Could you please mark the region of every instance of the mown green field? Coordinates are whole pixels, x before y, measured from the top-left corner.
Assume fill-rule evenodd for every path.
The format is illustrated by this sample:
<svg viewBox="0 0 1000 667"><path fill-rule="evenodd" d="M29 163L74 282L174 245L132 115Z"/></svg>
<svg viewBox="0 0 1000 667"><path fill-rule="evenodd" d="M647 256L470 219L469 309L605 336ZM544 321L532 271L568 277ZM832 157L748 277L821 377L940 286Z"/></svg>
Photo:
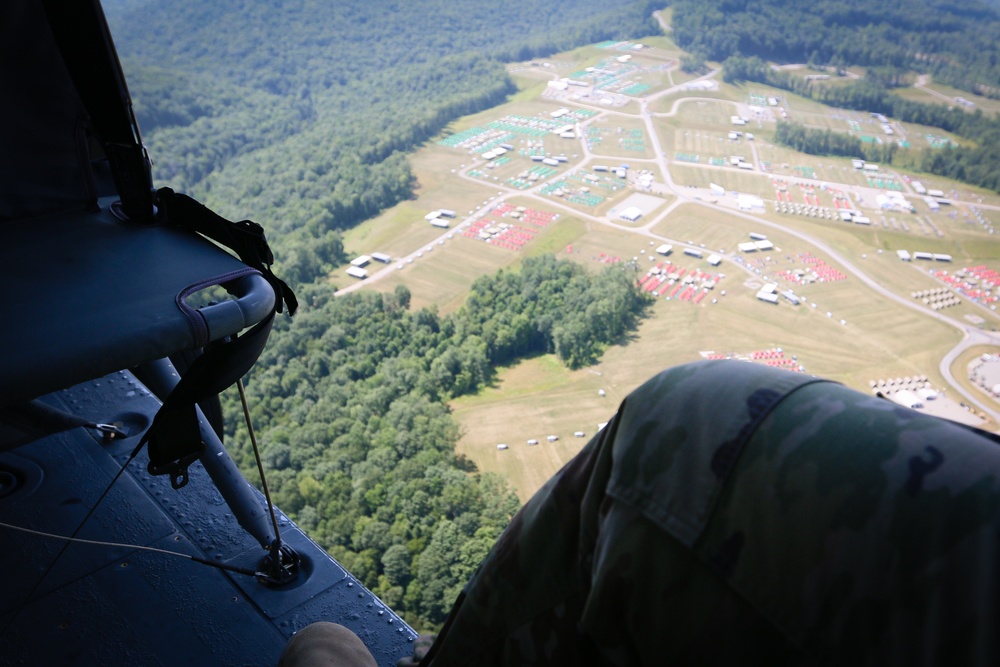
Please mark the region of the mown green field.
<svg viewBox="0 0 1000 667"><path fill-rule="evenodd" d="M652 231L666 237L705 246L709 250L716 251L720 249L734 250L737 244L749 240L748 233L759 231L751 222L733 217L723 211L693 204L687 204L677 207L668 218L655 226Z"/></svg>
<svg viewBox="0 0 1000 667"><path fill-rule="evenodd" d="M948 102L957 106L956 99L960 97L973 103L975 107L969 107L970 111L981 109L984 113L993 114L1000 112L1000 101L977 95L941 84L935 83L928 83L924 88L910 87L895 89L894 93L904 98L924 103L943 104Z"/></svg>
<svg viewBox="0 0 1000 667"><path fill-rule="evenodd" d="M391 264L385 277L364 287L386 292L403 283L411 290L413 307L433 306L446 313L461 306L472 280L501 268L516 269L525 256L551 254L577 261L596 272L615 262L635 262L638 278L663 258L653 251L664 241L688 243L725 255L719 268L684 254L679 246L668 259L676 266L718 274L718 284L698 305L660 294L636 332L606 351L599 364L572 372L550 354L499 371L495 384L480 394L455 400L451 406L463 432L458 448L482 470L504 473L524 500L576 452L613 413L622 398L660 368L702 358L705 353L742 354L779 347L808 373L830 377L865 392L873 378L922 374L942 387L937 361L962 338L952 326L879 294L827 253L794 232L819 240L882 286L916 304L910 292L941 286L925 264L900 262L895 251L899 248L953 254L952 270L983 262L1000 270L1000 238L971 223L972 205L997 201L992 195L912 173L907 175L960 197L951 207L933 215L909 189L902 172L881 174L882 183L897 183L918 208L918 214L872 211L877 185L842 158L807 156L772 144L773 124L753 121L754 142L729 140L730 116L753 95L775 94L764 87L744 89L721 85L716 101L700 99L680 103L675 115L653 117L660 144L654 148L638 115L639 105L602 109L584 124L596 129L595 157L584 165L580 142L544 137L545 151L560 150L573 158L553 175L519 191L504 182L534 163L521 155L471 180L462 173L475 164L468 152L431 142L411 159L419 195L346 234L345 246L353 253L389 252L398 257L421 251L412 263ZM618 141L627 136L645 144L645 153L633 152L633 169L652 168L657 149L666 157L673 180L680 186L657 210L627 225L614 214L633 190L623 189L596 206L583 206L540 191L543 184L596 164L628 161ZM503 199L512 205L559 213L558 219L515 252L462 236L463 222ZM537 67L514 72L522 90L510 103L452 124L441 137L512 115L545 119L554 108L582 106L560 99L538 99L545 86L528 82L542 73ZM832 190L846 189L853 204L860 195L873 222L868 227L774 209L777 187L786 187L794 202L803 204L810 185L821 206L836 210ZM792 112L816 126L847 130L862 115L839 111L781 93ZM560 76L608 58L608 51L590 48L552 59ZM781 272L812 267L815 260L846 275L846 279L799 285ZM1000 327L996 313L968 303L941 312L956 320ZM763 303L754 294L767 281L803 297L802 305ZM750 161L755 150L767 173L712 165L708 158L739 155ZM753 232L766 234L776 247L766 253L740 254L735 249ZM766 214L737 212L733 191L756 194L765 201ZM439 207L459 212L448 232L431 227L422 216ZM664 114L681 94L655 100L649 107ZM725 187L727 196L705 195L709 182ZM662 87L681 73L675 69L658 73ZM702 156L698 163L677 161L676 153ZM987 209L984 213L1000 226L1000 215ZM676 202L665 218L657 214Z"/></svg>
<svg viewBox="0 0 1000 667"><path fill-rule="evenodd" d="M677 185L701 188L708 188L712 182L721 186L728 191L752 194L765 198L773 198L774 189L770 179L760 172L743 170L728 165L720 168L715 168L704 165L690 165L685 163L675 162L671 166L671 173Z"/></svg>
<svg viewBox="0 0 1000 667"><path fill-rule="evenodd" d="M397 270L397 263L393 263L390 275L372 286L380 292L392 292L398 284L405 285L411 292L411 307L415 309L426 307L436 307L443 312L448 312L460 306L469 288L470 277L494 272L512 263L516 258L512 252L455 234L455 238L446 241L444 245L438 246L431 252L424 252L423 256Z"/></svg>
<svg viewBox="0 0 1000 667"><path fill-rule="evenodd" d="M591 151L597 156L606 156L618 159L639 158L651 158L654 154L653 147L642 123L637 119L620 116L614 116L605 121L591 122L584 131Z"/></svg>

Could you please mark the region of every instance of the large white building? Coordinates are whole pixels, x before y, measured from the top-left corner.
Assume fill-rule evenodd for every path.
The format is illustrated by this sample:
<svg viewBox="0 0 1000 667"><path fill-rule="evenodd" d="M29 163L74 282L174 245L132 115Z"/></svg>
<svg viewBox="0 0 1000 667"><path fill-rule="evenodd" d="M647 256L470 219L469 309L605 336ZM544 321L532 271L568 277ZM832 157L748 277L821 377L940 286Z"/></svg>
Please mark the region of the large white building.
<svg viewBox="0 0 1000 667"><path fill-rule="evenodd" d="M778 304L778 295L773 293L763 292L765 291L759 291L756 295L756 299L774 304Z"/></svg>
<svg viewBox="0 0 1000 667"><path fill-rule="evenodd" d="M630 222L634 222L638 220L643 214L642 210L635 206L631 206L623 210L619 215L622 219Z"/></svg>
<svg viewBox="0 0 1000 667"><path fill-rule="evenodd" d="M764 202L760 197L744 193L740 193L737 198L737 205L740 210L764 210Z"/></svg>
<svg viewBox="0 0 1000 667"><path fill-rule="evenodd" d="M890 395L891 400L902 406L916 409L916 408L923 408L923 402L921 398L914 393L908 390L900 390Z"/></svg>

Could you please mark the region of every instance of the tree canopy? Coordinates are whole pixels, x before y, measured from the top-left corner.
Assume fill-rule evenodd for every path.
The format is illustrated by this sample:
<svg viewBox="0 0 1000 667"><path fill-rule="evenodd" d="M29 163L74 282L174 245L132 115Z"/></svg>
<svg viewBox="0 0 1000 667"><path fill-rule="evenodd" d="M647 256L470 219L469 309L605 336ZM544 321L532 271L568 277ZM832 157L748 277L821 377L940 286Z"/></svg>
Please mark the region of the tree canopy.
<svg viewBox="0 0 1000 667"><path fill-rule="evenodd" d="M994 190L1000 191L1000 116L987 117L978 109L972 113L942 104L924 104L899 97L876 82L861 80L844 85L832 86L819 85L770 66L758 57L731 56L724 61L724 78L731 82L755 81L792 91L834 107L880 113L903 121L940 128L970 140L975 145L925 152L914 166L922 170ZM858 148L852 155L876 161L890 162L907 153L894 143L858 145L847 135L824 131L811 131L791 123L779 123L775 139L780 142L804 152L852 156L851 149Z"/></svg>
<svg viewBox="0 0 1000 667"><path fill-rule="evenodd" d="M493 378L497 367L532 355L553 351L571 367L596 361L604 347L620 339L639 321L650 298L635 285L634 272L625 265L615 265L594 276L574 262L542 257L526 260L520 272L503 271L476 281L465 307L445 318L428 309L409 311L409 291L401 285L391 294L359 293L333 299L329 289L315 284L302 289L303 310L293 318L278 319L272 338L247 380L247 390L274 501L366 585L417 627L432 628L440 623L459 589L520 505L505 481L494 476L473 474L471 465L453 453L459 434L444 400L477 391ZM254 469L251 449L241 427L238 397L227 396L227 444L244 469Z"/></svg>
<svg viewBox="0 0 1000 667"><path fill-rule="evenodd" d="M873 3L862 0L826 0L806 4L792 0L675 0L672 25L677 43L687 50L720 62L733 55L754 56L780 62L813 63L837 66L894 67L930 72L935 79L964 90L995 97L1000 95L1000 13L994 5L972 0L955 3L942 3L929 0L902 0L891 3Z"/></svg>
<svg viewBox="0 0 1000 667"><path fill-rule="evenodd" d="M608 4L597 0L485 3L414 0L409 2L188 0L104 0L158 183L187 192L230 219L253 218L263 224L278 261L277 272L297 289L302 307L294 319L279 318L266 349L246 382L273 496L280 507L367 586L418 628L433 630L520 504L503 479L479 473L453 450L460 434L445 401L478 390L494 376L497 366L551 351L573 367L591 362L639 321L646 302L622 265L593 276L577 265L551 259L526 260L520 273L508 271L476 282L465 307L447 318L427 309L412 312L405 286L388 295L367 293L335 298L327 277L331 266L345 261L340 232L410 196L414 183L405 155L456 118L499 104L514 88L503 65L606 39L633 38L655 30L647 0ZM250 480L257 477L235 394L226 396L226 443Z"/></svg>
<svg viewBox="0 0 1000 667"><path fill-rule="evenodd" d="M293 279L308 282L343 260L327 232L347 229L410 196L415 183L404 156L456 118L496 105L515 89L503 65L600 40L641 36L654 30L650 0L635 0L610 6L598 0L537 2L469 3L428 0L385 2L295 0L284 2L105 0L105 5L159 183L190 194L225 216L238 219L250 212L275 232L280 257L294 257Z"/></svg>

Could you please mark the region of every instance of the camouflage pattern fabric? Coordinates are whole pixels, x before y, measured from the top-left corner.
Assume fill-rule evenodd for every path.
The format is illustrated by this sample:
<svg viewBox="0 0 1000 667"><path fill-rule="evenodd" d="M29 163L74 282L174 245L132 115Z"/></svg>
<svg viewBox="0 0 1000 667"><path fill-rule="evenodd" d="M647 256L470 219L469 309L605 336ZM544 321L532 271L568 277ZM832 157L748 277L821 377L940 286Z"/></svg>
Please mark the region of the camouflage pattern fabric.
<svg viewBox="0 0 1000 667"><path fill-rule="evenodd" d="M421 665L710 665L715 664L842 665L994 664L998 657L998 522L1000 506L1000 447L985 434L814 378L742 362L710 361L676 367L658 375L631 394L608 425L522 508L463 592Z"/></svg>

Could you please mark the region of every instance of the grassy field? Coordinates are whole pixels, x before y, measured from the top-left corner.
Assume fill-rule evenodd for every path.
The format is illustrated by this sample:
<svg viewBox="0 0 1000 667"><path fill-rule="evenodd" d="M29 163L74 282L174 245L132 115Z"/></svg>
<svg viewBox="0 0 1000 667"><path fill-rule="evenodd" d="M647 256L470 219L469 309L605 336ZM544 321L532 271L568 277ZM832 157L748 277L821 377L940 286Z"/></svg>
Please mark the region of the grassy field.
<svg viewBox="0 0 1000 667"><path fill-rule="evenodd" d="M638 97L647 97L673 85L672 72L677 71L677 61L658 51L645 49L634 53L632 62L637 65L643 67L645 71L632 77L631 81L642 89L627 94L633 94Z"/></svg>
<svg viewBox="0 0 1000 667"><path fill-rule="evenodd" d="M572 216L563 216L557 223L551 226L541 233L529 244L525 248L523 256L558 255L572 253L572 248L579 240L585 236L591 223L584 221Z"/></svg>
<svg viewBox="0 0 1000 667"><path fill-rule="evenodd" d="M1000 112L1000 100L996 100L977 95L966 91L962 91L942 84L932 83L926 85L923 89L914 87L900 88L892 92L906 99L931 104L944 104L950 102L957 106L956 99L960 97L974 103L976 107L969 107L970 111L980 109L987 114L995 114Z"/></svg>
<svg viewBox="0 0 1000 667"><path fill-rule="evenodd" d="M719 90L682 91L660 97L650 105L650 111L659 114L670 114L677 103L681 109L688 104L694 103L693 97L698 100L722 103L740 101L740 97L737 91L727 86L720 86Z"/></svg>
<svg viewBox="0 0 1000 667"><path fill-rule="evenodd" d="M387 292L404 283L411 291L413 308L432 306L447 314L461 306L475 277L518 266L526 257L545 254L572 259L596 272L616 262L635 262L638 277L663 258L653 250L667 238L725 255L719 268L677 250L668 259L676 266L716 274L717 286L698 304L659 294L638 330L606 351L598 365L571 372L548 354L500 370L492 388L451 403L463 433L458 448L482 470L504 473L524 500L581 448L630 391L660 369L716 353L738 356L779 347L808 373L826 376L865 392L876 378L923 374L941 388L938 360L962 338L956 328L881 295L792 230L820 239L881 285L913 302L910 292L942 286L926 264L901 262L894 252L899 248L953 254L952 270L983 263L1000 270L1000 238L974 222L973 205L1000 203L996 195L910 172L883 175L882 187L897 183L918 207L918 214L876 211L874 197L880 190L846 159L808 156L772 144L773 124L755 121L742 129L756 133L754 142L730 140L731 116L754 96L778 96L796 121L838 130L868 130L866 115L836 110L762 86L735 87L721 84L717 93L679 93L651 104L661 115L686 94L699 97L679 105L676 115L653 117L661 145L652 147L636 103L601 109L582 125L592 128L594 159L583 165L581 141L542 135L536 140L546 153L565 153L570 161L521 189L510 184L535 164L522 152L527 140L517 137L510 158L492 169L469 151L439 144L442 138L512 116L546 119L555 108L580 106L566 99L541 99L547 80L602 63L619 52L589 47L544 60L551 66L523 64L509 68L520 91L505 105L457 121L411 158L418 184L417 197L346 233L345 246L351 254L386 252L397 258L413 254L411 262L394 260L385 277L364 287ZM578 194L601 193L600 185L582 180L594 164L640 161L632 169L646 168L657 150L667 157L672 177L682 188L637 222L627 226L614 215L634 189L614 190L600 203L573 203L542 188L563 181ZM499 202L560 213L557 219L517 251L463 237L461 225ZM860 195L873 222L869 227L775 211L777 188L785 187L794 202L803 203L809 187L820 205L835 210L832 190L846 189L853 204ZM767 213L752 216L691 201L675 206L665 218L656 218L667 206L711 183L764 198ZM682 81L680 70L664 68L677 49L666 37L644 41L656 50L634 61L662 69L632 78L659 88ZM907 176L958 199L935 215L908 189ZM1000 327L996 313L966 302L941 313L960 321ZM804 298L802 305L764 303L754 296L763 282L774 282ZM799 284L786 273L821 266L846 274L846 279ZM739 155L751 161L754 149L768 172L710 166L710 159ZM736 248L752 232L765 233L776 247L767 253L738 254ZM423 215L441 207L458 212L450 231L430 227ZM908 126L904 129L924 141L925 128ZM677 159L677 153L701 156L697 164ZM337 284L349 284L341 266L334 274ZM987 219L1000 226L1000 215L984 208ZM733 205L730 195L704 197ZM623 138L641 149L621 147ZM601 223L605 215L618 226Z"/></svg>
<svg viewBox="0 0 1000 667"><path fill-rule="evenodd" d="M605 226L589 221L586 225L586 232L573 241L571 253L567 253L564 248L558 256L571 258L596 271L616 261L627 261L649 251L649 241L630 232Z"/></svg>
<svg viewBox="0 0 1000 667"><path fill-rule="evenodd" d="M397 257L408 254L439 237L442 230L431 226L423 216L431 209L419 207L413 202L404 202L379 216L347 232L344 240L345 248L351 256L381 252Z"/></svg>
<svg viewBox="0 0 1000 667"><path fill-rule="evenodd" d="M475 461L480 470L498 472L509 479L523 501L574 455L596 431L598 424L610 418L618 404L611 399L598 396L602 378L589 370L569 371L552 355L543 355L502 370L495 385L477 395L453 401L452 406L456 418L462 426L463 436L456 451ZM498 450L496 444L509 444L509 450ZM548 442L548 435L559 435L559 441ZM539 440L539 445L527 446L528 439ZM574 437L576 431L585 432L585 438Z"/></svg>
<svg viewBox="0 0 1000 667"><path fill-rule="evenodd" d="M682 186L690 186L700 188L708 188L711 183L719 185L728 191L732 191L757 195L763 198L770 199L774 197L774 189L770 178L759 172L746 171L735 167L726 167L722 169L712 168L675 162L671 166L671 170L675 183ZM749 158L749 154L742 156Z"/></svg>
<svg viewBox="0 0 1000 667"><path fill-rule="evenodd" d="M722 101L710 101L699 99L695 99L679 105L675 118L679 124L685 128L693 128L712 129L722 131L729 131L732 127L731 117L736 113L736 107L732 102Z"/></svg>
<svg viewBox="0 0 1000 667"><path fill-rule="evenodd" d="M811 129L828 130L847 132L854 126L848 118L842 117L832 117L825 111L810 112L806 111L798 111L795 116L794 121ZM877 126L874 128L865 128L861 131L869 131L875 134L881 134Z"/></svg>
<svg viewBox="0 0 1000 667"><path fill-rule="evenodd" d="M458 308L463 303L471 282L475 276L492 273L517 261L518 257L515 253L455 234L454 238L435 248L432 252L424 252L424 256L404 265L403 269L393 269L390 276L378 282L375 288L381 292L392 292L398 284L404 284L411 292L411 308L416 309L428 306L438 306L441 312L448 312Z"/></svg>
<svg viewBox="0 0 1000 667"><path fill-rule="evenodd" d="M724 249L728 252L735 251L737 244L749 240L748 233L759 231L752 223L743 219L731 216L719 210L693 204L685 204L675 209L668 218L655 226L652 231L665 237L704 246L713 251Z"/></svg>
<svg viewBox="0 0 1000 667"><path fill-rule="evenodd" d="M775 144L771 139L773 133L765 132L763 139L756 140L756 146L759 158L767 173L776 176L788 176L813 179L818 183L827 182L845 185L867 187L868 183L863 173L852 168L850 159L830 156L815 156L799 153L783 146Z"/></svg>
<svg viewBox="0 0 1000 667"><path fill-rule="evenodd" d="M672 86L680 85L698 78L702 75L701 74L695 73L689 73L685 72L678 67L670 71L670 81Z"/></svg>
<svg viewBox="0 0 1000 667"><path fill-rule="evenodd" d="M796 356L808 371L835 379L864 391L871 379L884 376L926 374L937 387L943 384L935 361L960 338L951 327L915 317L910 310L878 296L852 278L839 282L794 288L808 300L803 306L761 304L753 295L758 285L788 261L784 258L807 252L833 266L837 265L799 240L771 233L778 248L772 253L762 276L752 275L728 262L719 267L725 276L716 288L717 305L707 300L700 306L659 298L650 317L627 344L611 348L597 366L573 373L561 367L550 357L534 359L502 372L496 387L480 395L456 402L455 413L464 430L461 450L484 469L506 473L524 498L583 445L569 434L580 429L590 435L593 424L606 420L620 400L658 368L700 358L700 353L710 351L741 354L777 346ZM656 233L715 246L732 246L756 228L751 222L688 204L652 230ZM601 268L601 254L626 259L651 253L648 244L637 243L629 233L595 227L573 244L573 258ZM922 289L938 285L933 279L883 253L878 272L865 264L866 271L891 275L900 288ZM706 263L674 253L674 264L707 269ZM548 433L561 436L557 444L543 440ZM536 448L523 444L531 437L542 441ZM512 445L509 450L496 451L498 441ZM607 393L603 399L596 394L602 388Z"/></svg>
<svg viewBox="0 0 1000 667"><path fill-rule="evenodd" d="M772 305L757 301L749 289L733 288L715 305L701 307L658 299L651 316L630 341L610 349L598 365L579 371L568 371L551 356L539 357L501 371L496 386L478 395L453 402L454 414L464 429L459 451L478 463L481 469L505 473L524 500L579 449L584 441L571 435L582 430L589 439L598 424L607 420L624 397L658 369L701 358L701 352L745 353L779 347L802 363L807 371L836 379L863 391L870 379L892 375L926 374L939 387L943 381L937 376L935 358L958 340L958 334L943 326L927 328L899 307L887 308L884 302L857 303L850 288L837 292L816 290L814 296L827 306L852 319L845 325L808 306ZM901 341L913 341L895 352L884 347L880 332L892 330ZM559 441L551 444L544 439L550 434L559 435ZM496 443L510 444L509 450L496 450ZM527 446L527 439L539 439L539 446Z"/></svg>
<svg viewBox="0 0 1000 667"><path fill-rule="evenodd" d="M704 130L673 128L666 126L661 134L669 136L669 146L665 140L664 148L670 149L668 153L669 158L681 161L689 161L699 164L713 164L713 158L727 164L730 156L737 155L748 161L752 160L752 153L746 141L739 139L729 139L727 130Z"/></svg>
<svg viewBox="0 0 1000 667"><path fill-rule="evenodd" d="M767 216L793 229L798 229L823 239L837 249L853 257L859 257L863 253L874 253L880 250L893 253L899 249L951 254L957 262L976 264L991 261L1000 255L1000 239L983 232L982 227L971 225L958 212L953 220L945 214L936 214L932 216L935 226L944 233L943 237L927 233L915 220L919 217L912 214L894 212L872 214L872 224L867 226L847 224L839 221L772 212ZM904 231L903 222L910 231Z"/></svg>
<svg viewBox="0 0 1000 667"><path fill-rule="evenodd" d="M651 158L654 154L652 145L641 120L619 116L615 116L606 121L591 122L586 129L586 134L591 151L597 156L604 156L616 158Z"/></svg>
<svg viewBox="0 0 1000 667"><path fill-rule="evenodd" d="M788 120L803 122L813 114L824 114L828 108L822 103L785 91L783 97L784 109L788 115Z"/></svg>
<svg viewBox="0 0 1000 667"><path fill-rule="evenodd" d="M974 142L937 128L917 124L897 122L896 125L903 128L903 134L897 139L904 139L910 143L913 150L922 151L947 149L950 145L963 146L973 145Z"/></svg>

